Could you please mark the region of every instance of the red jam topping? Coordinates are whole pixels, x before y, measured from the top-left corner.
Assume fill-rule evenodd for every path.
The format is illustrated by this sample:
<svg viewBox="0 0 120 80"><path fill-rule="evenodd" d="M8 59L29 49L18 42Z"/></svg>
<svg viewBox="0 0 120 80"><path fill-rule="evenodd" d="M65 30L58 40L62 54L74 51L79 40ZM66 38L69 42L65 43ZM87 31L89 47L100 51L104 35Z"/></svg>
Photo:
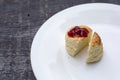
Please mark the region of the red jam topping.
<svg viewBox="0 0 120 80"><path fill-rule="evenodd" d="M89 32L86 28L81 28L78 26L76 26L68 32L68 36L73 37L87 37L87 36Z"/></svg>

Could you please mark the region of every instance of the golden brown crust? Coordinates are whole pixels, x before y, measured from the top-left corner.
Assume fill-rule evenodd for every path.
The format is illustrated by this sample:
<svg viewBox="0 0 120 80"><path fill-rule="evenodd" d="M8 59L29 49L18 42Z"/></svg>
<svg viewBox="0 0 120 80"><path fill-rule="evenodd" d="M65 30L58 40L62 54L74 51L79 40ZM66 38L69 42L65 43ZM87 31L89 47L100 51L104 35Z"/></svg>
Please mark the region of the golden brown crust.
<svg viewBox="0 0 120 80"><path fill-rule="evenodd" d="M92 47L97 46L102 44L100 36L99 37L98 33L94 32L91 44Z"/></svg>
<svg viewBox="0 0 120 80"><path fill-rule="evenodd" d="M89 48L88 52L89 50L89 53L87 59L87 63L91 63L96 62L100 60L101 60L101 59L103 55L103 45L100 37L95 31L90 42L88 50Z"/></svg>

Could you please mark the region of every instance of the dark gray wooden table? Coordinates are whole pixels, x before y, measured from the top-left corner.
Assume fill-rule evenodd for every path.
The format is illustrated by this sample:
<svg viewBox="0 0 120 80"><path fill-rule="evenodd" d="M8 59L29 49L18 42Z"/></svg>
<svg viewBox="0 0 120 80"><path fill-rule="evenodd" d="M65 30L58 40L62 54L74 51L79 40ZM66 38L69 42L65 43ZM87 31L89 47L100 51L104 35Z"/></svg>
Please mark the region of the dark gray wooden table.
<svg viewBox="0 0 120 80"><path fill-rule="evenodd" d="M30 50L32 41L35 34L42 24L50 17L59 11L72 6L85 3L99 2L112 3L116 4L120 4L120 0L0 0L0 80L36 80L32 71L30 59Z"/></svg>

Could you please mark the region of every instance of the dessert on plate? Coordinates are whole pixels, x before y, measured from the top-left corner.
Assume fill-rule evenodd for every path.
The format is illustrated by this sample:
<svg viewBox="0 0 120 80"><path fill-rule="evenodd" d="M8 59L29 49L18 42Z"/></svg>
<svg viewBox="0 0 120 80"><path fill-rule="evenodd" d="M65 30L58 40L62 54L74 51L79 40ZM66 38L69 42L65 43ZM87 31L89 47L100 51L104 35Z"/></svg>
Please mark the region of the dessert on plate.
<svg viewBox="0 0 120 80"><path fill-rule="evenodd" d="M65 43L66 49L69 55L74 56L78 54L81 50L87 46L89 46L88 49L88 55L86 61L86 63L91 63L96 62L100 60L102 58L103 54L102 51L103 53L103 45L100 37L97 32L94 32L92 36L92 29L90 27L83 25L79 25L81 26L74 26L68 30L65 36Z"/></svg>
<svg viewBox="0 0 120 80"><path fill-rule="evenodd" d="M66 42L65 46L66 44L66 49L69 54L69 55L74 56L79 53L82 49L88 45L91 37L92 31L92 29L87 26L83 25L79 25L81 26L74 26L68 30L68 31L65 36L65 44Z"/></svg>
<svg viewBox="0 0 120 80"><path fill-rule="evenodd" d="M100 60L102 58L103 54L102 51L103 53L103 46L100 36L99 37L98 33L94 32L94 33L91 40L90 41L88 51L87 63L91 63L96 62Z"/></svg>

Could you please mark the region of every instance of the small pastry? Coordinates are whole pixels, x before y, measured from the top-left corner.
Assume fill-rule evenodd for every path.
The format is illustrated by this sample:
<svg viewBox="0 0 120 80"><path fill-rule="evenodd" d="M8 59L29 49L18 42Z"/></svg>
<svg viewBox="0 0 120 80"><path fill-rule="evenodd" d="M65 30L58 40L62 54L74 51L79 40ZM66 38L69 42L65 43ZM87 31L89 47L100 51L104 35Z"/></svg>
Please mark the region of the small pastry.
<svg viewBox="0 0 120 80"><path fill-rule="evenodd" d="M87 63L91 63L96 62L100 60L102 58L103 54L102 51L103 53L103 45L100 37L95 31L91 39L88 50L89 53L87 59Z"/></svg>
<svg viewBox="0 0 120 80"><path fill-rule="evenodd" d="M65 36L65 43L66 49L69 55L74 56L80 52L84 47L88 46L91 36L92 32L92 29L87 26L83 25L79 26L75 26L69 29Z"/></svg>

